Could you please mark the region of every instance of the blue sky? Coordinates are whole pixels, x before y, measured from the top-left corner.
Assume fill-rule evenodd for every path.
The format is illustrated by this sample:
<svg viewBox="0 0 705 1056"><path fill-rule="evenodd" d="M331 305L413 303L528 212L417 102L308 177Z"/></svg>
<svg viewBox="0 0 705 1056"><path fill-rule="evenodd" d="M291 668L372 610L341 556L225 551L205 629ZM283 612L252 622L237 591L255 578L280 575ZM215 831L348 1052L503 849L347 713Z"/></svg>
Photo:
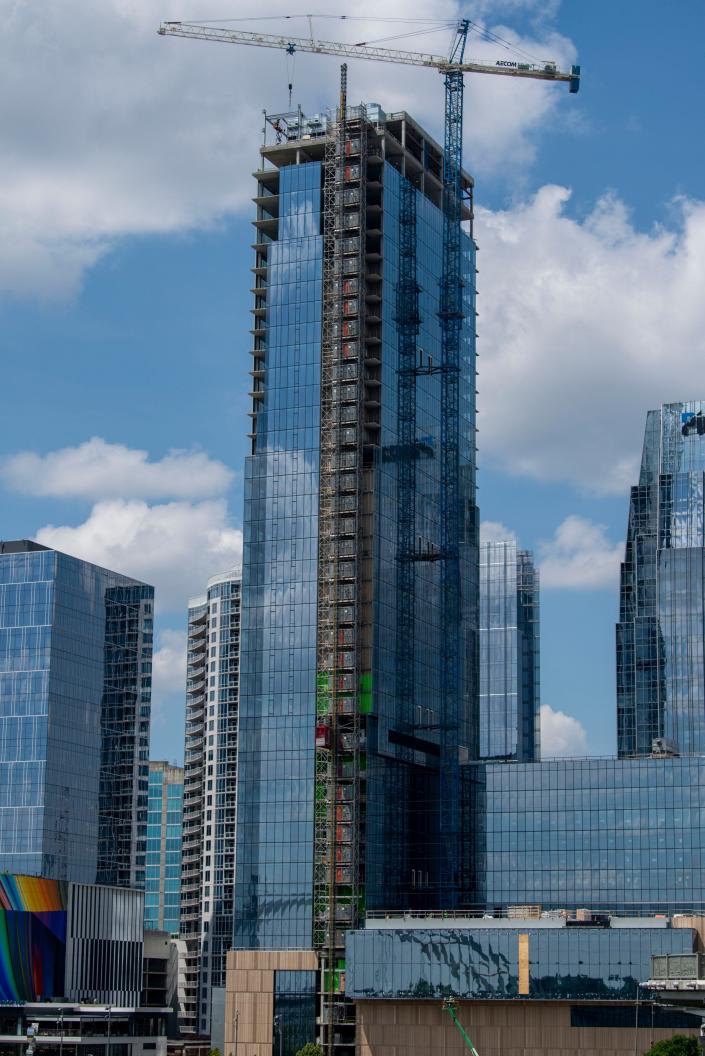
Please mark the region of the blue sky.
<svg viewBox="0 0 705 1056"><path fill-rule="evenodd" d="M307 112L329 105L336 93L336 61L300 55L292 69L281 54L160 38L154 31L161 18L202 18L270 11L270 5L224 2L37 0L12 5L1 49L11 106L0 115L4 159L0 171L0 509L0 537L31 536L156 583L160 605L152 752L155 757L182 758L183 647L186 598L238 558L248 403L251 205L262 109L286 109L288 81ZM475 173L479 253L479 497L482 519L516 534L542 564L542 700L548 707L546 736L555 750L609 754L615 749L614 626L618 604L617 565L647 410L663 400L703 397L705 314L705 143L701 76L705 10L700 0L684 0L669 10L649 0L535 2L531 0L479 0L462 10L540 57L582 64L583 84L576 98L560 87L476 77L467 81L465 164ZM440 137L441 79L429 72L351 63L350 96L412 111ZM354 7L359 13L453 17L454 5L383 2ZM337 24L319 19L319 36L336 37ZM494 50L472 43L475 54L491 57ZM442 52L445 38L431 38L428 45Z"/></svg>

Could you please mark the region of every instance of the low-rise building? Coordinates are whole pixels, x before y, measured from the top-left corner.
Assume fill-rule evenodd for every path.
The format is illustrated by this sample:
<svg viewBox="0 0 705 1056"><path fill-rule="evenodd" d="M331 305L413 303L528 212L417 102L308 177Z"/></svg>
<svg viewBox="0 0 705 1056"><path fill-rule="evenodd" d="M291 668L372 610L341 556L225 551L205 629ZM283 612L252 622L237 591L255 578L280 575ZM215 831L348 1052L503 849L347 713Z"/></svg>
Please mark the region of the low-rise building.
<svg viewBox="0 0 705 1056"><path fill-rule="evenodd" d="M164 1056L170 1011L159 989L159 1005L145 1005L141 995L147 979L154 983L153 976L145 972L143 920L144 898L142 890L61 881L32 876L0 873L0 1051L5 1056L50 1056L54 1053L69 1056Z"/></svg>
<svg viewBox="0 0 705 1056"><path fill-rule="evenodd" d="M665 1009L650 1000L640 981L649 978L652 954L684 957L703 947L705 918L689 916L621 916L583 911L544 910L525 905L506 917L476 916L448 913L368 914L365 928L347 933L345 995L354 1002L361 1056L426 1056L430 1053L467 1054L458 1022L482 1056L606 1056L629 1056L646 1051L652 1043L680 1032L697 1037L701 1020L684 1009ZM234 950L229 953L225 1056L269 1056L305 1042L306 1037L295 1034L296 1010L303 1025L315 1010L316 992L324 982L312 951L270 951L266 955ZM280 1038L277 1027L287 1001L289 1032Z"/></svg>

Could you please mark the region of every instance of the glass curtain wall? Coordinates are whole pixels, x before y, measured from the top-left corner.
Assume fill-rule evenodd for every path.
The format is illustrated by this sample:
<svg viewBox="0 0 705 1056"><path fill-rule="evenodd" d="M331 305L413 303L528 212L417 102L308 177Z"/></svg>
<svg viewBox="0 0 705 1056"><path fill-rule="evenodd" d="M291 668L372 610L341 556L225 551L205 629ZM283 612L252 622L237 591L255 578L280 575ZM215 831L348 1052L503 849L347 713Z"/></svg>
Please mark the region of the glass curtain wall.
<svg viewBox="0 0 705 1056"><path fill-rule="evenodd" d="M475 845L480 881L474 903L491 912L513 905L541 905L543 909L584 907L627 914L703 911L705 907L705 819L701 808L702 788L705 781L705 757L686 758L553 760L535 764L486 763L467 767L474 774Z"/></svg>
<svg viewBox="0 0 705 1056"><path fill-rule="evenodd" d="M705 584L703 562L704 532L705 404L699 401L668 404L648 413L639 484L632 488L625 559L621 568L620 615L617 632L618 746L619 756L649 755L654 738L668 737L681 754L705 752L705 675L703 655L705 636Z"/></svg>
<svg viewBox="0 0 705 1056"><path fill-rule="evenodd" d="M538 575L530 552L519 550L514 541L484 542L480 549L480 757L533 762L539 755L539 606Z"/></svg>
<svg viewBox="0 0 705 1056"><path fill-rule="evenodd" d="M147 828L147 842L145 888L145 929L164 930L172 934L178 933L180 906L183 786L183 769L162 762L150 762Z"/></svg>
<svg viewBox="0 0 705 1056"><path fill-rule="evenodd" d="M366 899L368 908L451 905L459 898L460 876L456 874L454 891L440 890L440 864L444 851L441 832L440 774L443 728L450 721L441 691L443 682L442 659L441 562L432 558L442 548L440 488L441 374L432 367L441 361L441 337L438 313L443 246L443 213L417 190L416 195L416 262L420 323L418 338L420 365L416 383L415 534L419 560L415 560L414 697L411 715L404 712L396 691L399 599L397 593L397 473L399 442L397 403L399 358L396 314L400 232L401 187L404 177L387 162L383 170L384 189L381 424L380 447L374 473L374 655L372 677L372 713L368 720ZM462 257L465 320L462 340L459 426L462 539L461 546L461 591L463 610L463 657L459 725L455 733L459 747L472 757L477 752L477 718L475 702L477 679L477 523L475 501L475 469L474 242L463 234Z"/></svg>
<svg viewBox="0 0 705 1056"><path fill-rule="evenodd" d="M144 882L151 685L153 588L47 548L23 542L3 544L16 551L0 553L0 866L3 871L38 874L52 878L142 886Z"/></svg>
<svg viewBox="0 0 705 1056"><path fill-rule="evenodd" d="M313 799L316 666L317 536L318 497L322 243L320 232L321 165L316 162L285 167L280 171L279 238L270 244L267 268L267 356L266 389L258 416L256 450L246 461L245 488L241 683L234 946L248 948L310 948L312 938Z"/></svg>

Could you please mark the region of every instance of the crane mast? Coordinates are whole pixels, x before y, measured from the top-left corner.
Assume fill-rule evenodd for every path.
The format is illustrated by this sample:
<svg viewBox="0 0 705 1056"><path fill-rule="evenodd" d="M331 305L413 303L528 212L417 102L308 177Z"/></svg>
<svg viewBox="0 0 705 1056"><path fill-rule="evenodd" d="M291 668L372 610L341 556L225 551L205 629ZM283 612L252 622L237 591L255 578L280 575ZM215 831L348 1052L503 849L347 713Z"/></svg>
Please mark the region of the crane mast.
<svg viewBox="0 0 705 1056"><path fill-rule="evenodd" d="M418 359L416 343L420 325L415 247L416 193L411 183L402 181L400 211L400 266L396 311L398 337L397 612L397 707L411 729L416 701L414 678L414 639L416 612L415 561L439 562L443 679L434 728L439 730L438 806L435 826L440 856L436 894L445 909L457 904L463 880L460 847L461 794L459 748L468 691L464 651L476 649L476 640L466 644L461 627L465 604L461 575L464 546L477 544L477 525L465 507L460 481L461 406L465 305L462 253L462 146L464 73L474 73L568 83L571 94L579 90L580 66L562 72L554 62L465 62L465 51L471 22L459 20L449 56L239 30L189 22L161 22L158 34L276 49L385 62L435 69L445 77L445 118L442 181L443 235L438 317L441 336L441 362L424 364ZM320 578L318 603L314 836L313 941L321 959L323 1045L326 1056L334 1056L335 1024L344 1019L345 999L338 966L342 956L338 919L355 928L363 901L364 850L352 840L351 857L338 860L340 834L360 826L360 748L364 735L361 715L346 716L349 697L338 698L341 685L362 686L359 652L339 650L340 641L356 641L356 631L340 623L337 567L353 567L348 550L341 549L336 534L337 495L343 482L341 436L339 380L343 373L337 318L331 315L347 294L336 230L344 230L343 167L347 148L358 142L357 189L345 192L363 197L367 124L363 106L348 125L344 67L338 116L323 164L323 203L329 215L324 233L319 526L319 565L331 571ZM441 418L439 472L440 546L419 552L416 547L416 387L419 376L440 374ZM363 306L363 211L360 206L360 260L357 272L350 257L347 272L360 275L359 306ZM456 1016L453 1002L444 1005L471 1052L477 1054ZM361 372L357 370L358 399L363 399ZM345 757L340 745L359 745ZM354 759L344 777L345 759Z"/></svg>

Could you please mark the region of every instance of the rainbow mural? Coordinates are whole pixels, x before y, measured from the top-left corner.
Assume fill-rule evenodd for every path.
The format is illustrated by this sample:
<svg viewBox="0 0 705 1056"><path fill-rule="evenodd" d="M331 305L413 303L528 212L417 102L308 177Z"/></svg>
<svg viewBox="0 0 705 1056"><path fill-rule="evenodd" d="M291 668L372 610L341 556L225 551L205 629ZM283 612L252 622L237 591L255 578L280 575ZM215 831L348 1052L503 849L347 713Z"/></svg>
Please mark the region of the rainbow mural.
<svg viewBox="0 0 705 1056"><path fill-rule="evenodd" d="M63 882L36 877L0 873L0 1001L32 1001L64 996L64 977L66 934L66 886Z"/></svg>

